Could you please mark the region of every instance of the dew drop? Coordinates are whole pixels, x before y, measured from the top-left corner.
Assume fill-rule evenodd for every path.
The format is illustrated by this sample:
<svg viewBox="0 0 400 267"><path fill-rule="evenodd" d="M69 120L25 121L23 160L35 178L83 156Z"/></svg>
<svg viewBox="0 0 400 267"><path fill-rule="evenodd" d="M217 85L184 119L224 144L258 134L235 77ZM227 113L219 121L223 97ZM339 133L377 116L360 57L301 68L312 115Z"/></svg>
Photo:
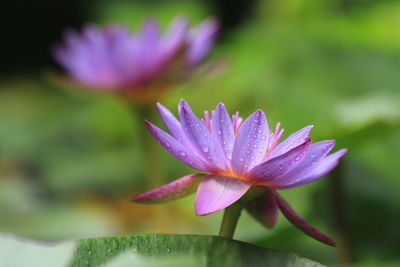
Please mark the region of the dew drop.
<svg viewBox="0 0 400 267"><path fill-rule="evenodd" d="M253 148L257 148L258 146L259 145L255 144L254 143Z"/></svg>
<svg viewBox="0 0 400 267"><path fill-rule="evenodd" d="M209 149L207 146L202 146L202 150L206 153L210 150Z"/></svg>
<svg viewBox="0 0 400 267"><path fill-rule="evenodd" d="M302 157L298 156L295 158L295 161L299 161L301 158Z"/></svg>
<svg viewBox="0 0 400 267"><path fill-rule="evenodd" d="M243 158L239 158L239 161L242 162L245 160Z"/></svg>
<svg viewBox="0 0 400 267"><path fill-rule="evenodd" d="M186 153L182 151L180 151L179 154L184 157L186 156Z"/></svg>
<svg viewBox="0 0 400 267"><path fill-rule="evenodd" d="M169 143L165 143L165 146L169 148L170 146L170 144Z"/></svg>
<svg viewBox="0 0 400 267"><path fill-rule="evenodd" d="M266 140L266 136L264 134L261 138L262 140Z"/></svg>

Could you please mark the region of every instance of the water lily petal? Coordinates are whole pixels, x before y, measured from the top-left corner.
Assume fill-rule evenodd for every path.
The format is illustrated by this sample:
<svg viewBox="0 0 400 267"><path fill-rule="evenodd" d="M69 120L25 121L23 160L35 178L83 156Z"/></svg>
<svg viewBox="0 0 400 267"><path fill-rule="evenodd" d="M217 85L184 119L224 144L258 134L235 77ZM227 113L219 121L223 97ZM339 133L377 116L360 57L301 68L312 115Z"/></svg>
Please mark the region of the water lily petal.
<svg viewBox="0 0 400 267"><path fill-rule="evenodd" d="M142 75L148 75L156 70L158 60L160 45L160 28L158 22L153 19L149 19L144 21L140 32L138 36L139 43L141 44L140 56L139 60L141 68L144 74Z"/></svg>
<svg viewBox="0 0 400 267"><path fill-rule="evenodd" d="M210 167L200 158L191 152L192 151L178 141L173 137L161 129L149 122L145 121L147 127L152 134L160 144L166 148L169 152L189 166L196 169L205 171L209 171Z"/></svg>
<svg viewBox="0 0 400 267"><path fill-rule="evenodd" d="M212 19L206 20L191 32L192 40L191 46L189 48L188 55L188 59L189 63L194 64L198 64L205 56L211 48L214 42L215 42L216 34L218 30L218 23Z"/></svg>
<svg viewBox="0 0 400 267"><path fill-rule="evenodd" d="M167 31L163 37L163 45L161 48L163 49L163 53L168 54L174 53L176 50L186 42L185 38L188 31L188 21L185 17L181 16L177 16L171 23Z"/></svg>
<svg viewBox="0 0 400 267"><path fill-rule="evenodd" d="M206 126L193 112L187 103L182 99L179 106L179 115L182 127L185 133L187 138L196 150L197 154L201 155L204 160L208 161L214 165L216 170L226 170L226 164L221 147L217 144L209 129Z"/></svg>
<svg viewBox="0 0 400 267"><path fill-rule="evenodd" d="M268 123L267 119L263 111L259 110L249 116L242 124L239 129L235 142L232 155L232 167L233 171L240 175L244 174L250 169L254 166L258 164L263 158L265 154L268 143L268 138L269 134Z"/></svg>
<svg viewBox="0 0 400 267"><path fill-rule="evenodd" d="M200 181L204 176L203 174L190 174L176 180L168 184L162 186L140 194L131 197L131 200L134 202L147 204L160 203L171 201L189 195L195 191Z"/></svg>
<svg viewBox="0 0 400 267"><path fill-rule="evenodd" d="M309 236L321 242L331 246L336 246L336 242L334 240L327 236L311 225L297 214L285 200L275 191L271 190L271 193L283 215L294 225L299 229Z"/></svg>
<svg viewBox="0 0 400 267"><path fill-rule="evenodd" d="M180 123L178 119L166 108L161 104L157 102L157 108L165 125L171 133L178 141L183 142L187 139L186 138Z"/></svg>
<svg viewBox="0 0 400 267"><path fill-rule="evenodd" d="M212 132L215 139L219 144L224 153L226 159L229 162L232 156L232 152L234 144L234 133L233 124L229 114L225 107L222 103L219 103L213 113L212 120Z"/></svg>
<svg viewBox="0 0 400 267"><path fill-rule="evenodd" d="M274 184L275 180L286 174L292 170L302 162L306 155L309 148L311 142L311 138L306 138L303 143L294 148L287 152L279 156L261 164L253 168L250 172L250 176L256 179L265 181Z"/></svg>
<svg viewBox="0 0 400 267"><path fill-rule="evenodd" d="M280 187L281 188L290 188L308 183L309 183L325 175L337 166L339 163L338 159L342 157L347 151L347 149L342 149L330 155L329 155L322 159L309 175L296 180L293 182Z"/></svg>
<svg viewBox="0 0 400 267"><path fill-rule="evenodd" d="M303 143L305 138L306 138L313 127L313 125L310 125L303 128L292 134L288 137L282 142L275 147L271 153L268 158L272 159L283 154L297 146Z"/></svg>
<svg viewBox="0 0 400 267"><path fill-rule="evenodd" d="M204 215L218 211L227 207L235 202L243 196L249 189L253 185L250 183L245 181L230 177L211 175L207 175L201 182L199 186L196 194L195 205L196 214L200 215Z"/></svg>
<svg viewBox="0 0 400 267"><path fill-rule="evenodd" d="M260 222L264 225L269 228L273 228L276 224L278 219L278 207L273 197L269 191L267 191L262 195L250 201L246 205L246 209L249 213L251 215Z"/></svg>
<svg viewBox="0 0 400 267"><path fill-rule="evenodd" d="M310 147L303 161L296 167L291 171L278 179L274 180L274 188L286 188L287 185L293 184L306 178L310 176L314 171L314 169L318 167L321 161L331 150L334 146L336 142L335 140L323 140L325 141L318 142L310 145Z"/></svg>

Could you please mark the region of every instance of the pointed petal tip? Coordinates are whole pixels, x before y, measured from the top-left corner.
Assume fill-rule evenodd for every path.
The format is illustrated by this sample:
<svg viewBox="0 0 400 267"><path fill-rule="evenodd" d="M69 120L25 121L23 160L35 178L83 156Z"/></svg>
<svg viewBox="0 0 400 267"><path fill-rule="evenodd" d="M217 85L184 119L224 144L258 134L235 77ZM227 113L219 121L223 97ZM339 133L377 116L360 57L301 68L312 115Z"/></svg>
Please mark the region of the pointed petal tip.
<svg viewBox="0 0 400 267"><path fill-rule="evenodd" d="M341 155L340 157L341 157L347 153L348 151L348 149L346 148L342 148L344 149L340 149L340 150L335 153L337 153Z"/></svg>
<svg viewBox="0 0 400 267"><path fill-rule="evenodd" d="M183 99L180 99L178 107L180 111L181 110L185 112L189 109L190 109L190 107L188 103L182 98Z"/></svg>

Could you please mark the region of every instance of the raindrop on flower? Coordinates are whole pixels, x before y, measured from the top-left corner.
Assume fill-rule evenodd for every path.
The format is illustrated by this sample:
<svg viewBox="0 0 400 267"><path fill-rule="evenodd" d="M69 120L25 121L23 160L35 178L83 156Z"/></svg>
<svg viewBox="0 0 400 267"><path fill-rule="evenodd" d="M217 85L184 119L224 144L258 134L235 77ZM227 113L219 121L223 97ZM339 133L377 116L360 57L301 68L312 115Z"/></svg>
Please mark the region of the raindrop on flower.
<svg viewBox="0 0 400 267"><path fill-rule="evenodd" d="M210 150L209 149L207 146L202 146L202 150L206 153Z"/></svg>

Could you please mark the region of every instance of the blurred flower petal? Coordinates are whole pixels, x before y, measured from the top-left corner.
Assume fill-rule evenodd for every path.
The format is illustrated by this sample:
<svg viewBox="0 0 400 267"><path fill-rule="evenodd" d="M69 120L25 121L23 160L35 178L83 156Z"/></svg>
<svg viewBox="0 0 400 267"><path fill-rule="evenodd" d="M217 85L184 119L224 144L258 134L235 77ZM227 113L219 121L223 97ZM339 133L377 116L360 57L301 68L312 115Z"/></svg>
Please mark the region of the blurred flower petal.
<svg viewBox="0 0 400 267"><path fill-rule="evenodd" d="M202 60L209 51L214 43L218 29L218 23L212 19L206 20L200 25L192 31L192 41L189 50L189 56L188 58L190 63L195 64Z"/></svg>

